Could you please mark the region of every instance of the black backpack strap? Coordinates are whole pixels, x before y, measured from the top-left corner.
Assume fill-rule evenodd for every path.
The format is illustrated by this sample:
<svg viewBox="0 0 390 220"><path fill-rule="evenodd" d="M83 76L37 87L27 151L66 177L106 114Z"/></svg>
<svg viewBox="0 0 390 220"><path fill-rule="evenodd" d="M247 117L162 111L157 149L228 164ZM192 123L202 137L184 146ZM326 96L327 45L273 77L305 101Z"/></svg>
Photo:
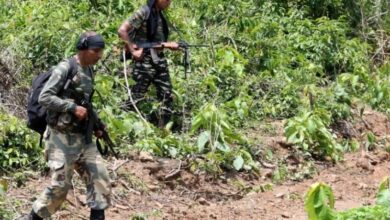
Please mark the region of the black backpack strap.
<svg viewBox="0 0 390 220"><path fill-rule="evenodd" d="M78 67L77 63L76 58L73 57L68 59L70 66L67 75L65 84L63 89L64 91L68 89L72 80L72 79L77 73Z"/></svg>
<svg viewBox="0 0 390 220"><path fill-rule="evenodd" d="M75 57L70 58L68 59L69 61L70 67L68 71L68 77L66 78L70 79L68 78L72 79L73 78L76 73L77 75L78 66L77 61Z"/></svg>
<svg viewBox="0 0 390 220"><path fill-rule="evenodd" d="M43 134L40 134L40 136L39 147L42 148L43 138Z"/></svg>

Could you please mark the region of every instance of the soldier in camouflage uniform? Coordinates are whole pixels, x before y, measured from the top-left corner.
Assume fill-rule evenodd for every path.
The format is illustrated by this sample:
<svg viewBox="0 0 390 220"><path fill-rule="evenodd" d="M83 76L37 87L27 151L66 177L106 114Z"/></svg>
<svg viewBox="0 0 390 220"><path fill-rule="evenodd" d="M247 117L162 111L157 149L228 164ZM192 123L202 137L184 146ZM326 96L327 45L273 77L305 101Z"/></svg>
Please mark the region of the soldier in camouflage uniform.
<svg viewBox="0 0 390 220"><path fill-rule="evenodd" d="M132 109L132 104L137 104L143 99L151 82L156 86L157 96L162 105L159 116L159 126L162 127L170 120L173 109L172 86L169 74L168 65L162 49L149 49L137 48L137 44L144 43L152 43L156 42L161 43L162 47L174 50L180 49L178 43L174 42L167 42L169 33L167 21L161 12L170 6L170 0L148 0L148 3L135 12L128 20L124 21L118 31L120 38L124 40L133 58L133 78L136 83L131 89L133 99L135 103L127 102L128 109Z"/></svg>
<svg viewBox="0 0 390 220"><path fill-rule="evenodd" d="M97 220L104 219L104 211L110 204L110 195L111 191L108 173L96 146L92 141L86 139L85 126L89 119L87 118L88 112L86 108L82 106L82 102L90 99L92 95L94 75L90 66L96 64L102 56L104 46L104 42L102 37L94 32L86 32L80 38L77 45L78 53L74 57L77 68L77 72L71 80L70 86L66 91L59 93L66 83L66 77L71 66L70 60L63 61L54 68L51 76L45 85L39 97L39 103L48 110L48 125L44 138L46 144L45 155L52 173L51 185L47 187L38 199L34 202L32 211L26 219L40 219L48 217L58 210L65 199L68 191L72 185L71 181L75 169L80 175L85 182L87 187L87 203L91 210L91 220ZM101 135L101 131L95 131L96 136Z"/></svg>

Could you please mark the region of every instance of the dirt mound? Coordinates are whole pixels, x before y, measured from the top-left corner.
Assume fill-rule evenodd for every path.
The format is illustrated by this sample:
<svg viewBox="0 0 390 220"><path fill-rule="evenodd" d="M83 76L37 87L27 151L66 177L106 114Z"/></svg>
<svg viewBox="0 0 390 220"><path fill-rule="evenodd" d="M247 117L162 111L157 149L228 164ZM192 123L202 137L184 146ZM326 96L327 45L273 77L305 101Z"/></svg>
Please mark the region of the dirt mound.
<svg viewBox="0 0 390 220"><path fill-rule="evenodd" d="M388 153L379 152L371 153L366 166L359 165L362 156L358 153L346 155L345 161L333 167L325 167L312 179L301 182L288 181L280 185L273 185L269 179L257 178L250 179L244 173L228 177L212 178L205 175L195 175L182 171L173 179L166 179L172 171L178 168L180 161L173 160L153 161L141 162L138 158L128 161L117 161L109 167L113 180L113 206L107 213L107 219L117 220L126 219L135 216L143 216L149 219L298 219L306 219L303 202L305 192L311 184L320 181L326 182L333 188L336 198L336 209L341 210L366 205L373 204L378 183L388 172L390 165ZM73 189L68 195L67 201L60 211L54 215L54 219L88 219L89 211L85 204L84 187L80 180L76 178ZM42 177L38 179L31 179L24 187L10 190L9 196L20 201L23 205L16 207L20 212L25 212L31 208L32 195L37 196L50 181L50 177Z"/></svg>
<svg viewBox="0 0 390 220"><path fill-rule="evenodd" d="M371 109L369 109L364 112L362 117L355 125L355 129L361 134L367 133L367 131L371 131L374 135L380 138L389 139L390 137L390 122L389 117L382 113L377 112Z"/></svg>
<svg viewBox="0 0 390 220"><path fill-rule="evenodd" d="M373 110L369 108L364 110L363 114L355 114L352 121L347 121L345 120L337 122L333 127L333 129L340 137L352 139L351 138L358 140L362 146L369 147L377 147L386 148L390 147L390 122L389 117L382 113ZM376 139L372 142L376 143L367 143L371 141L368 139ZM376 146L369 146L374 145Z"/></svg>

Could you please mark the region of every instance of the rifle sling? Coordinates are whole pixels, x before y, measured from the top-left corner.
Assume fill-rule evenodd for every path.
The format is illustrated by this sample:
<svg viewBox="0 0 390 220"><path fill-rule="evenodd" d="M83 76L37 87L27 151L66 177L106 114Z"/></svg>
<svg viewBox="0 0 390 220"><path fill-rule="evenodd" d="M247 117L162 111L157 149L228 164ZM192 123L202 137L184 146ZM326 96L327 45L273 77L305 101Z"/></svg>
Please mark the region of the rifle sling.
<svg viewBox="0 0 390 220"><path fill-rule="evenodd" d="M106 156L108 153L108 147L104 146L102 146L99 140L99 138L97 138L96 141L96 145L98 150L102 156Z"/></svg>
<svg viewBox="0 0 390 220"><path fill-rule="evenodd" d="M108 155L108 147L116 158L118 158L118 154L116 153L114 149L114 145L110 138L109 137L107 133L105 133L102 138L104 141L105 143L103 147L99 140L101 138L97 138L96 141L96 145L99 152L104 156Z"/></svg>

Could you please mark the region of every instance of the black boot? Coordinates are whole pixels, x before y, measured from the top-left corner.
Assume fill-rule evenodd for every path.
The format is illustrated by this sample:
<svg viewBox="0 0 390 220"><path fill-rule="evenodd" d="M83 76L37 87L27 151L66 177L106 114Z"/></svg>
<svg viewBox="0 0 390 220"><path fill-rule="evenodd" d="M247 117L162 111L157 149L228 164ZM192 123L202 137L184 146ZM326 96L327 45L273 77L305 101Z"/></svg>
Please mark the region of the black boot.
<svg viewBox="0 0 390 220"><path fill-rule="evenodd" d="M99 210L91 209L90 218L90 220L103 220L105 219L105 215L104 210Z"/></svg>
<svg viewBox="0 0 390 220"><path fill-rule="evenodd" d="M170 122L171 118L171 114L167 113L166 113L159 115L158 127L162 129L165 128L166 125Z"/></svg>
<svg viewBox="0 0 390 220"><path fill-rule="evenodd" d="M31 211L28 215L27 215L21 218L21 219L26 220L43 220L43 218L42 218L38 215L32 210Z"/></svg>

